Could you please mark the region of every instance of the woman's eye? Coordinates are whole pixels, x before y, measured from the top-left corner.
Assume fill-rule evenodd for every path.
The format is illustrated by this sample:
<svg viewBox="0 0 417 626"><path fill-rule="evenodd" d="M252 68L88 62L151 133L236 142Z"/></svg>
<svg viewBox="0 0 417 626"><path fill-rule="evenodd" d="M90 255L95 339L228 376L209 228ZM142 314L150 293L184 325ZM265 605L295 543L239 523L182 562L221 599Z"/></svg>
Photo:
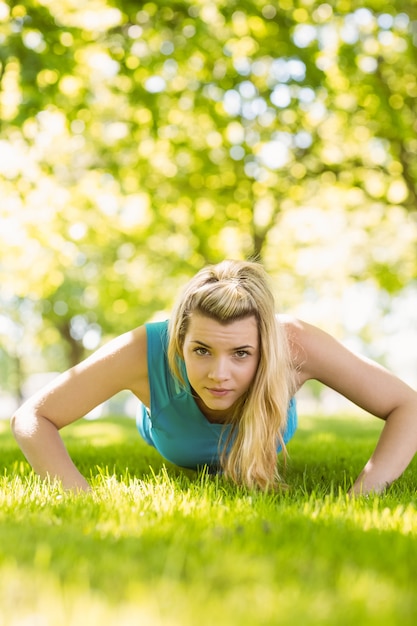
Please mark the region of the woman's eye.
<svg viewBox="0 0 417 626"><path fill-rule="evenodd" d="M194 353L200 356L204 356L208 354L208 350L206 348L198 347L200 348L195 348Z"/></svg>
<svg viewBox="0 0 417 626"><path fill-rule="evenodd" d="M236 352L235 355L237 358L241 359L246 357L250 355L249 354L247 351L244 350L240 350Z"/></svg>

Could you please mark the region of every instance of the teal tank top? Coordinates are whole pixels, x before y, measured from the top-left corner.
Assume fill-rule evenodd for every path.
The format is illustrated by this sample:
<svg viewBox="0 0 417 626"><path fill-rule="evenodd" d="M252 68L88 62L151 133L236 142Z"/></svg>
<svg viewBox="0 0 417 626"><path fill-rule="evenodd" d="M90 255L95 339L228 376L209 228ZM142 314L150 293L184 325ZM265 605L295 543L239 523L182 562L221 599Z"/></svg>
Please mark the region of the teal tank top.
<svg viewBox="0 0 417 626"><path fill-rule="evenodd" d="M149 445L154 446L165 459L179 466L193 468L205 465L219 467L219 448L227 439L231 426L210 423L198 407L193 397L184 366L183 372L186 383L185 387L181 386L170 370L167 359L168 331L168 321L146 324L148 371L150 390L150 409L141 404L138 409L136 421L138 430L142 437ZM295 400L293 397L289 404L286 430L283 437L285 444L291 439L297 429L297 414Z"/></svg>

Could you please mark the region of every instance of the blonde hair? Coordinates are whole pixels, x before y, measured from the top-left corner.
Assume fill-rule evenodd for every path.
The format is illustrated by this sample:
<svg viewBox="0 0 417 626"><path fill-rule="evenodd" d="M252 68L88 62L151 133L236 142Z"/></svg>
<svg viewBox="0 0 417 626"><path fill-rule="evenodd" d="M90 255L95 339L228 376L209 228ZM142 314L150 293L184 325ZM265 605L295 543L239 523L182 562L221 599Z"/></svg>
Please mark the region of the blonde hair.
<svg viewBox="0 0 417 626"><path fill-rule="evenodd" d="M184 384L180 367L184 342L192 313L197 312L222 323L228 323L254 315L258 323L260 357L256 373L248 391L238 402L230 422L232 426L230 434L221 450L220 461L224 474L237 483L266 490L277 486L281 481L277 466L277 443L281 445L285 459L286 452L283 436L286 426L288 406L293 388L293 377L286 337L282 327L276 319L274 298L268 284L268 276L262 266L256 262L226 260L216 265L205 267L191 279L175 306L169 324L168 361L173 374Z"/></svg>

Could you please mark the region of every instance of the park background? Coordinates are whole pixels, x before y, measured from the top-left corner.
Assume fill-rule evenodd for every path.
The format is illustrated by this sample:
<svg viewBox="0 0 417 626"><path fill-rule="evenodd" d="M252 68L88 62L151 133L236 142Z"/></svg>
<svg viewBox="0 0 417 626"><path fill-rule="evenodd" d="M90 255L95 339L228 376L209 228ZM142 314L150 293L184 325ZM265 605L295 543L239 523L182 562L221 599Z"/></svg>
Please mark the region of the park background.
<svg viewBox="0 0 417 626"><path fill-rule="evenodd" d="M413 385L417 385L416 275L417 111L417 5L412 1L381 2L287 0L277 3L264 0L157 2L94 0L4 2L0 0L0 346L1 413L4 417L43 380L38 374L60 371L74 364L109 338L150 320L168 316L174 297L186 280L205 264L232 257L260 259L271 275L279 310L295 314L330 331L349 346L385 364Z"/></svg>
<svg viewBox="0 0 417 626"><path fill-rule="evenodd" d="M416 258L417 130L417 3L413 0L380 1L250 0L193 0L167 3L113 0L0 1L0 415L8 418L17 404L48 377L79 361L105 341L146 321L167 316L178 289L202 266L228 257L261 259L271 276L279 310L295 314L330 331L350 347L378 360L417 387ZM288 491L264 494L235 487L219 477L173 467L138 438L133 421L112 405L105 420L80 421L64 430L63 437L73 459L94 487L90 494L66 494L58 484L39 481L23 458L5 420L0 422L0 626L133 626L279 625L339 626L415 625L417 617L415 578L417 520L416 459L386 494L350 499L345 494L374 448L381 426L379 420L340 412L319 387L311 385L297 436L289 443Z"/></svg>

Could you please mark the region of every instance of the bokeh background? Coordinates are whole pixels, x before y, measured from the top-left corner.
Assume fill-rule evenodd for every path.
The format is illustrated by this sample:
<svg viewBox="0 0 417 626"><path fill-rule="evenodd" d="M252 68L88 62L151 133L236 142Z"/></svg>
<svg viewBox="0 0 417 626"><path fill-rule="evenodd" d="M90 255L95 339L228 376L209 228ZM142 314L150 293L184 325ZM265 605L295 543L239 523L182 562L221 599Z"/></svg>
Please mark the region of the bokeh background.
<svg viewBox="0 0 417 626"><path fill-rule="evenodd" d="M57 372L79 361L103 342L150 319L167 316L177 291L197 269L227 257L260 259L271 275L279 310L295 314L330 331L353 348L385 364L417 387L417 210L417 4L415 0L371 1L260 0L147 2L107 0L27 0L23 3L0 0L0 414L6 417L46 372Z"/></svg>

